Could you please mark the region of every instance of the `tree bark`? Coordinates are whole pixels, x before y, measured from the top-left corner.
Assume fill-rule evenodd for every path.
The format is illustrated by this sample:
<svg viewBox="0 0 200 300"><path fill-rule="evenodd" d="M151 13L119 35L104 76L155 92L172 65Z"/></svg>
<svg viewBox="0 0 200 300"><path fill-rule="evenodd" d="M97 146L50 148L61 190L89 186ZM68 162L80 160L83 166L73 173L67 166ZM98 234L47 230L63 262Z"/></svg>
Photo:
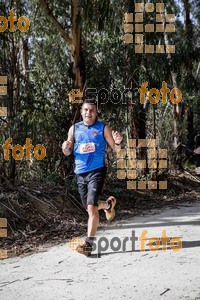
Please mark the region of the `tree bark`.
<svg viewBox="0 0 200 300"><path fill-rule="evenodd" d="M193 40L193 33L192 22L190 16L190 4L188 0L183 0L184 7L185 11L185 31L186 35L187 47L188 50L192 47L193 43L192 38ZM187 101L189 102L189 106L187 112L187 123L188 139L193 129L194 131L193 124L193 114L192 105L191 101ZM186 67L188 75L188 79L191 75L192 77L192 60L189 50L188 52L187 50L187 54L185 62ZM188 84L187 88L190 89L189 85L190 83L189 81Z"/></svg>
<svg viewBox="0 0 200 300"><path fill-rule="evenodd" d="M63 38L64 38L68 45L70 45L72 42L72 38L69 37L62 26L58 21L53 15L52 12L49 7L46 1L44 0L39 0L39 1L43 8L45 13L47 16L52 22L58 31L59 32L60 32Z"/></svg>
<svg viewBox="0 0 200 300"><path fill-rule="evenodd" d="M86 75L84 57L82 50L81 43L81 27L79 22L81 14L80 9L79 0L71 0L71 37L69 37L62 26L54 16L47 3L45 0L39 0L39 1L43 8L47 16L53 23L56 28L61 34L68 46L70 51L70 58L72 74L72 78L74 83L74 88L79 89L83 91ZM79 105L73 105L72 112L74 118L73 123L80 119L80 112Z"/></svg>

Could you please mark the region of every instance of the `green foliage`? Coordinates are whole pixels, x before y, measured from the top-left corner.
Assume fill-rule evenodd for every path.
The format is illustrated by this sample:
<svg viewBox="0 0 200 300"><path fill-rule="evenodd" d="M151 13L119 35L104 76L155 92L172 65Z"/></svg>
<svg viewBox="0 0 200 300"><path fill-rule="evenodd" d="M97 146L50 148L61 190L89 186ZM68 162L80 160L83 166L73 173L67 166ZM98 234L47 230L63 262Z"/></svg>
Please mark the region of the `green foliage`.
<svg viewBox="0 0 200 300"><path fill-rule="evenodd" d="M144 124L146 136L152 137L156 134L162 147L170 147L173 140L173 127L174 117L172 104L164 106L161 102L154 107L149 103L144 107L139 102L139 94L137 90L143 82L149 81L149 88L161 88L162 81L167 81L168 87L173 88L172 73L176 76L177 85L183 95L182 105L183 113L179 120L179 128L183 135L181 142L187 142L187 109L192 106L194 113L194 127L200 127L200 108L199 85L200 76L199 65L199 31L200 8L196 1L191 0L192 28L189 41L184 25L180 19L176 18L176 32L169 36L170 41L176 45L176 53L172 55L170 63L167 55L144 55L134 54L133 45L123 45L123 18L125 12L130 12L133 7L133 1L80 0L80 13L77 20L81 25L81 32L82 46L86 68L86 88L107 89L110 96L112 89L117 88L122 92L134 82L134 105L129 101L125 104L114 105L109 97L108 102L100 107L100 118L114 128L120 129L125 136L127 132L133 135L134 123L139 133L140 126ZM0 46L0 65L1 75L7 75L9 79L8 95L3 98L4 104L7 103L9 112L8 119L1 121L2 132L1 143L9 136L13 137L13 143L24 144L26 138L30 137L34 145L41 143L47 148L47 157L41 162L36 161L16 163L16 172L19 178L46 177L59 182L59 165L62 158L61 144L65 139L73 118L71 106L68 101L68 93L73 87L69 46L48 18L38 1L16 1L16 5L12 6L18 16L25 15L29 18L31 23L30 30L25 34L18 32L12 33L8 31L1 35ZM52 0L48 1L51 12L60 23L68 35L70 35L71 17L71 1ZM173 1L167 1L167 12L181 15L182 8ZM8 16L12 1L6 1L2 6L1 13ZM23 46L27 43L26 53L28 60L28 70L23 69ZM68 173L72 172L72 159L64 158L64 166ZM149 43L156 43L164 37L162 35L148 35ZM11 162L3 162L4 169L7 170L13 166ZM156 132L154 132L154 122L156 126Z"/></svg>

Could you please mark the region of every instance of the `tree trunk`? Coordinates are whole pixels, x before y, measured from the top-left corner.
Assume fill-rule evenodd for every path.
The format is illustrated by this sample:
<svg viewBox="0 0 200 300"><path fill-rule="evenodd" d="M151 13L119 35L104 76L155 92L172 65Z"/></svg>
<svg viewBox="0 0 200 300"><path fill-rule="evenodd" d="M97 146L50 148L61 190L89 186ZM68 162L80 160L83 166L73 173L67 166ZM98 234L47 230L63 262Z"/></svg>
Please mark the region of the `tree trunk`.
<svg viewBox="0 0 200 300"><path fill-rule="evenodd" d="M65 40L69 48L70 52L70 56L72 75L73 82L74 88L79 89L83 91L84 86L85 82L86 74L84 58L81 45L81 33L80 18L81 14L80 7L80 0L71 0L71 37L68 36L64 29L58 21L54 16L47 3L45 0L39 0L47 16L53 23L58 31L62 36ZM73 123L80 119L80 112L79 105L75 104L77 105L73 105L72 112L74 118Z"/></svg>
<svg viewBox="0 0 200 300"><path fill-rule="evenodd" d="M187 50L188 48L186 60L185 62L187 71L188 78L190 78L191 75L192 77L192 61L190 53L193 43L192 38L193 40L193 32L192 23L190 17L190 5L188 0L183 0L184 7L185 11L185 27L187 46ZM187 112L187 123L188 139L193 129L194 131L193 124L193 116L192 105L191 101L187 101L189 102L189 106ZM189 84L190 86L190 81L187 82L189 83L186 82L188 90L190 89Z"/></svg>
<svg viewBox="0 0 200 300"><path fill-rule="evenodd" d="M172 108L173 124L173 156L171 157L171 161L174 168L175 164L181 171L182 167L182 158L181 160L182 152L182 145L181 141L182 131L182 123L183 121L182 116L183 118L182 111L182 105L183 104L179 103L177 104L173 104ZM176 78L177 74L173 71L173 67L171 55L169 52L167 55L168 62L171 70L171 76L172 80L173 88L177 88L177 82ZM164 35L165 45L169 45L167 33L165 31Z"/></svg>

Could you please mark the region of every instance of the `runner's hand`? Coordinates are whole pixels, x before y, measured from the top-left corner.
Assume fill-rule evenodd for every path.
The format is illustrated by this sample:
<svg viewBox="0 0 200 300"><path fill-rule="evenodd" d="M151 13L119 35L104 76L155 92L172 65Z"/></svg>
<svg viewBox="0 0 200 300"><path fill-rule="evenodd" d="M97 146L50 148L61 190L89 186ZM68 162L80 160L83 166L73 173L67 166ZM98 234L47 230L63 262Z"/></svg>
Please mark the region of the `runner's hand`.
<svg viewBox="0 0 200 300"><path fill-rule="evenodd" d="M69 150L71 146L72 142L70 141L66 141L64 142L63 142L62 146L62 150L65 151Z"/></svg>
<svg viewBox="0 0 200 300"><path fill-rule="evenodd" d="M123 138L119 132L117 131L112 130L112 135L115 142L115 143L120 144L122 142Z"/></svg>

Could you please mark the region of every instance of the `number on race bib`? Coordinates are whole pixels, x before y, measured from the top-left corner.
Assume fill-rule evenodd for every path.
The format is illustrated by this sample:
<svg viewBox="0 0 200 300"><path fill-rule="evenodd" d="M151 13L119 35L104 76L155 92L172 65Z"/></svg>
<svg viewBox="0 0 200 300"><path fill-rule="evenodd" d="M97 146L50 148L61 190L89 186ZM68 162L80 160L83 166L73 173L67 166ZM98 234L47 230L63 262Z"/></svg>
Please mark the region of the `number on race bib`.
<svg viewBox="0 0 200 300"><path fill-rule="evenodd" d="M95 145L92 141L91 143L81 144L80 147L80 153L82 154L95 152Z"/></svg>

